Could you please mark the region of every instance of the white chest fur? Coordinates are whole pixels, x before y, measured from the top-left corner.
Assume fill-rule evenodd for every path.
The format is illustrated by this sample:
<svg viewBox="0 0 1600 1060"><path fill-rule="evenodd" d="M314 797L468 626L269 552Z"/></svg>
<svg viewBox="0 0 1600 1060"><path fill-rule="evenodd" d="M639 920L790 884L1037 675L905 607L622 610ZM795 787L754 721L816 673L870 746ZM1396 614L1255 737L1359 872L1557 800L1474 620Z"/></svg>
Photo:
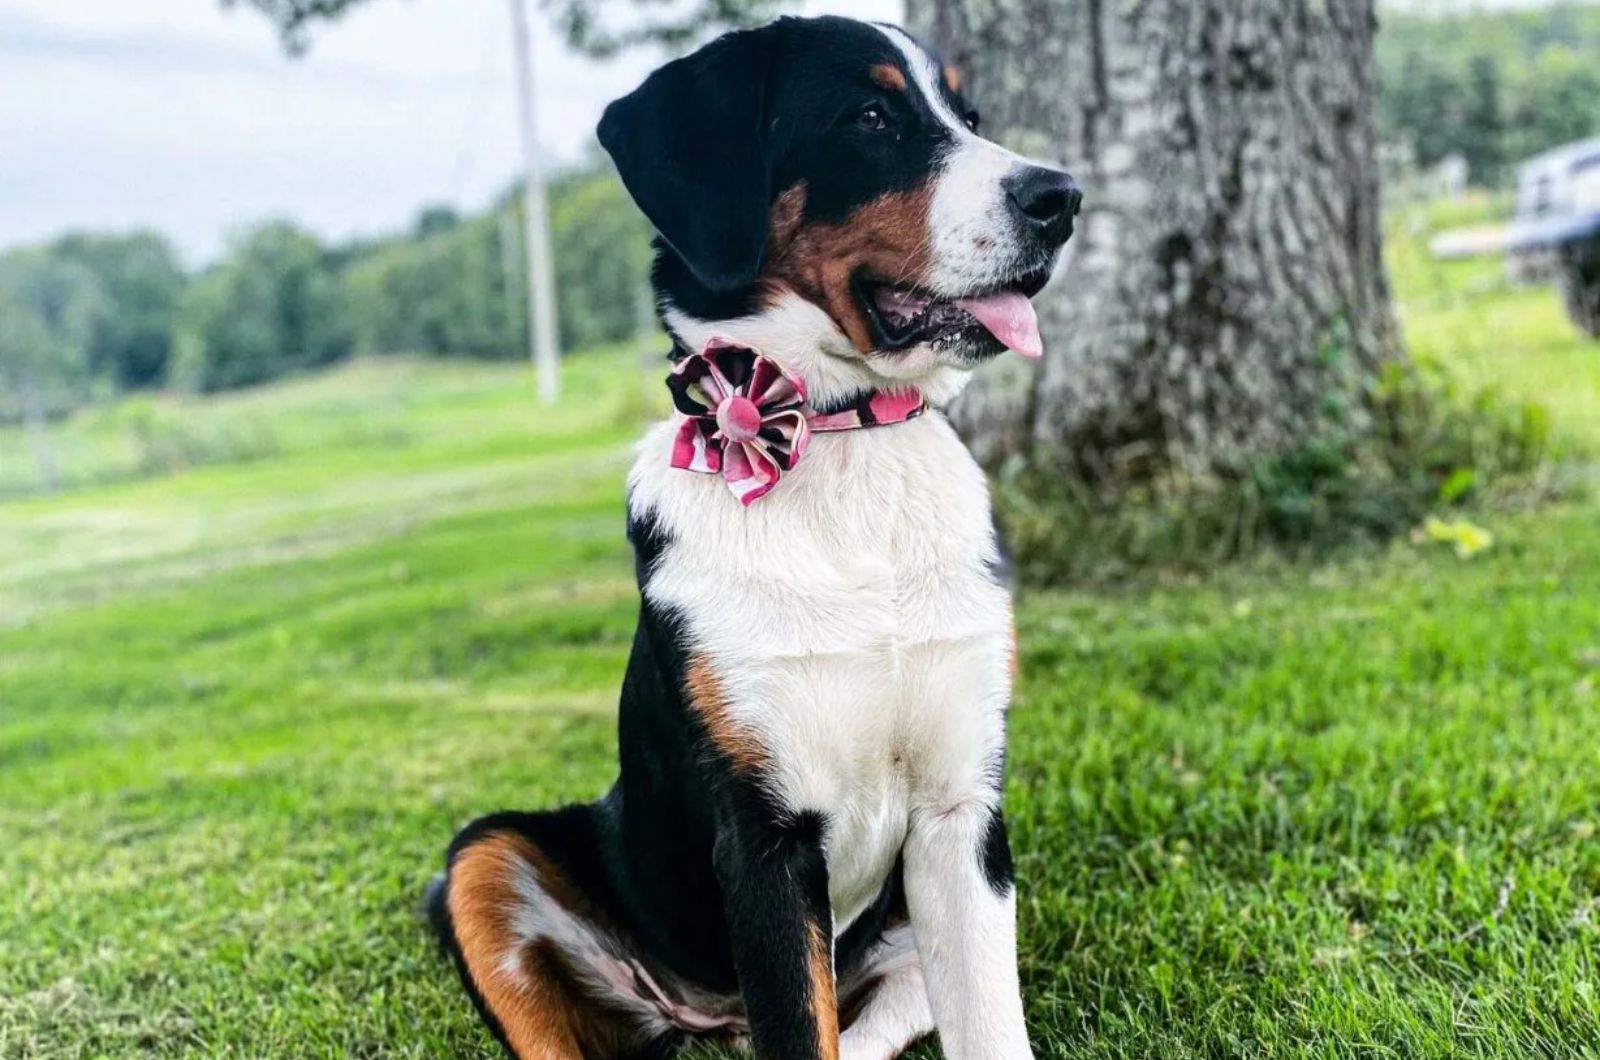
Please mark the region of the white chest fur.
<svg viewBox="0 0 1600 1060"><path fill-rule="evenodd" d="M675 423L663 424L645 437L629 481L633 513L651 513L671 540L645 589L651 601L681 615L693 650L708 660L722 683L730 718L752 733L770 754L775 792L791 811L822 811L829 823L825 841L836 924L842 929L871 899L892 867L912 815L958 804L992 779L1002 748L1012 649L1010 595L988 573L997 554L984 477L942 415L932 413L901 425L814 436L802 461L767 497L744 509L718 477L671 469L669 458Z"/></svg>

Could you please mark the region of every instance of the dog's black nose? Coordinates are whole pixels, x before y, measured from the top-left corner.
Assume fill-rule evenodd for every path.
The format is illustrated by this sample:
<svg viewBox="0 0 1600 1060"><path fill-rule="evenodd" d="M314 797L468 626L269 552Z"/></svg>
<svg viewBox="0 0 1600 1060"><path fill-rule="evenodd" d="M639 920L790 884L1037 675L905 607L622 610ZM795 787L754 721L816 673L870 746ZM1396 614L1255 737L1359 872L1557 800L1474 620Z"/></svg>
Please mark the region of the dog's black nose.
<svg viewBox="0 0 1600 1060"><path fill-rule="evenodd" d="M1011 208L1025 227L1058 244L1066 242L1073 232L1073 221L1082 207L1082 192L1069 174L1061 170L1039 166L1026 166L1006 177L1005 185Z"/></svg>

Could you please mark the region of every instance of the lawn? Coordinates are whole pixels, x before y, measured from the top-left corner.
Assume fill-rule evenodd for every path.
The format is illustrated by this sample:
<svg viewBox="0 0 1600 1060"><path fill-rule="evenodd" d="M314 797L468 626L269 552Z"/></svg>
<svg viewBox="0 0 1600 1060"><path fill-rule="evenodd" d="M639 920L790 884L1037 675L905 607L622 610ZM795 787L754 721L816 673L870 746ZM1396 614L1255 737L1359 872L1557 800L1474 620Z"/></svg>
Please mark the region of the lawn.
<svg viewBox="0 0 1600 1060"><path fill-rule="evenodd" d="M494 1054L413 910L453 828L479 812L593 797L612 778L612 709L636 603L621 521L621 477L644 403L626 351L571 360L565 405L539 413L521 368L414 362L371 363L210 403L139 410L183 444L129 448L125 433L65 427L77 489L0 505L0 1057L440 1057ZM1406 543L1316 566L1251 563L1201 583L1027 596L1019 612L1024 653L1008 799L1019 869L1023 974L1040 1057L1580 1057L1600 1052L1600 503L1576 500L1534 513L1478 515L1497 543L1468 563L1441 546ZM1411 339L1473 377L1549 403L1563 437L1584 438L1600 424L1600 350L1562 328L1552 293L1504 290L1486 270L1422 268L1397 240L1396 276ZM255 423L255 441L217 453L214 431ZM20 441L0 434L11 480Z"/></svg>

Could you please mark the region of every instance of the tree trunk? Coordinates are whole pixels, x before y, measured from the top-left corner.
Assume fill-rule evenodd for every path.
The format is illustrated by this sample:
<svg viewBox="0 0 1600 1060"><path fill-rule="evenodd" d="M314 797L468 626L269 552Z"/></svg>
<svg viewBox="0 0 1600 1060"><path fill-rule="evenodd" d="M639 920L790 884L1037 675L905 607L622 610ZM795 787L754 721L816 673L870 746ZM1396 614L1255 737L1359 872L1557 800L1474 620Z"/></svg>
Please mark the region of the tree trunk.
<svg viewBox="0 0 1600 1060"><path fill-rule="evenodd" d="M976 382L955 412L979 452L993 458L1030 444L1063 447L1089 472L1137 473L1160 469L1207 476L1362 425L1365 387L1382 361L1401 356L1382 260L1374 119L1374 0L909 0L910 22L964 71L989 133L1025 154L1064 161L1086 190L1085 214L1067 267L1039 301L1048 353L1037 372L1011 358Z"/></svg>

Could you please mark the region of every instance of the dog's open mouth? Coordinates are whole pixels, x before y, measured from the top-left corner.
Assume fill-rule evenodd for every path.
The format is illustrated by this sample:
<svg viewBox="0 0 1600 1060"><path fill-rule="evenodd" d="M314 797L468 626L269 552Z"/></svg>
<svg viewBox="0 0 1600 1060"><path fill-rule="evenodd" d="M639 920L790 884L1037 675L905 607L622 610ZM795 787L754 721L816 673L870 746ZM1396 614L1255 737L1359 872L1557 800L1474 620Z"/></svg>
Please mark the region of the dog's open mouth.
<svg viewBox="0 0 1600 1060"><path fill-rule="evenodd" d="M856 283L857 295L884 349L899 350L920 343L958 337L963 332L982 330L1003 346L1033 359L1042 356L1043 348L1036 312L1030 300L1049 279L1049 270L1039 270L1004 286L955 298L941 297L922 290L859 278Z"/></svg>

